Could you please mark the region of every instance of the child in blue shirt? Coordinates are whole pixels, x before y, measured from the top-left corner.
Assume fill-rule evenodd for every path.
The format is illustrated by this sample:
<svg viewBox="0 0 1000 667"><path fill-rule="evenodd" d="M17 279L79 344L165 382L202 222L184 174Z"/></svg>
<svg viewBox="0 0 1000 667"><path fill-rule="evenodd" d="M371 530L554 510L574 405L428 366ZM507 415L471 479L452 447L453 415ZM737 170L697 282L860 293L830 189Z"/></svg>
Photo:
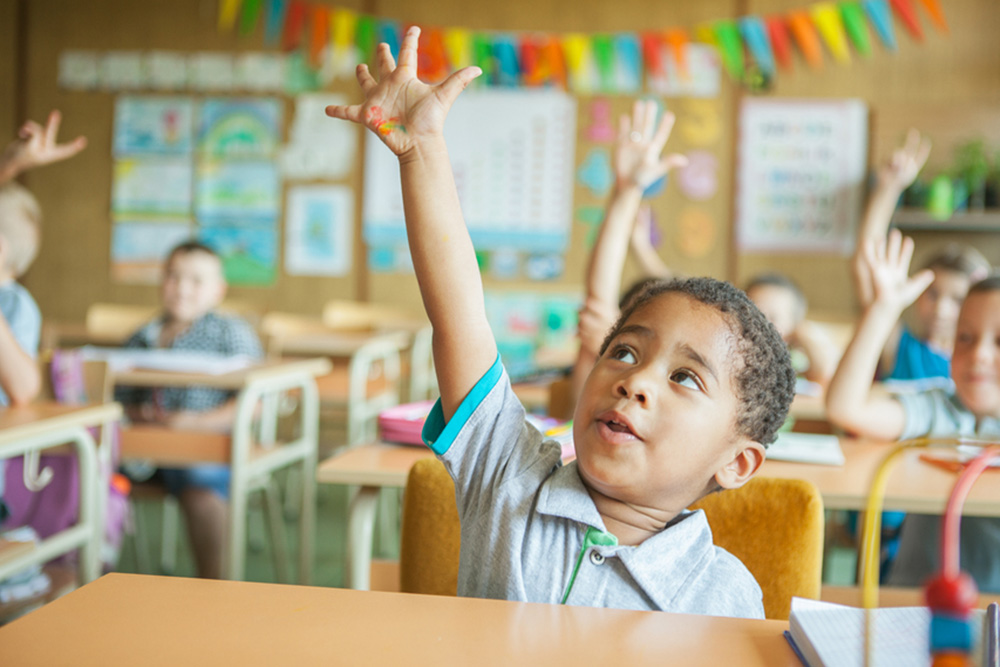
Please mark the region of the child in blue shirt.
<svg viewBox="0 0 1000 667"><path fill-rule="evenodd" d="M936 279L932 271L926 269L911 277L907 276L914 243L893 230L886 241L869 241L862 257L874 298L865 310L827 393L827 408L830 421L858 435L889 440L927 436L1000 436L1000 280L993 276L972 286L958 316L951 370L954 389L939 388L895 396L872 391L871 381L882 347L903 310ZM889 570L889 585L918 586L937 571L940 542L939 531L940 517L908 513L902 525L897 559ZM971 573L982 591L1000 592L1000 519L969 517L961 521L961 567Z"/></svg>
<svg viewBox="0 0 1000 667"><path fill-rule="evenodd" d="M363 64L356 73L366 100L359 105L327 107L328 115L366 125L398 156L409 245L423 300L434 329L433 348L441 395L423 434L455 479L457 506L463 529L458 594L532 601L756 617L763 615L760 588L736 558L713 545L704 514L685 509L697 499L713 491L741 486L757 472L792 400L794 380L786 348L775 330L740 290L720 281L700 279L662 283L644 291L629 304L606 339L576 407L573 429L577 460L561 467L558 445L546 441L524 420L524 411L511 392L486 315L481 280L469 234L464 225L443 134L446 113L465 86L482 72L473 66L459 71L435 87L416 79L418 27L408 29L396 65L386 43L377 47L378 83ZM639 130L648 138L655 132L652 122Z"/></svg>

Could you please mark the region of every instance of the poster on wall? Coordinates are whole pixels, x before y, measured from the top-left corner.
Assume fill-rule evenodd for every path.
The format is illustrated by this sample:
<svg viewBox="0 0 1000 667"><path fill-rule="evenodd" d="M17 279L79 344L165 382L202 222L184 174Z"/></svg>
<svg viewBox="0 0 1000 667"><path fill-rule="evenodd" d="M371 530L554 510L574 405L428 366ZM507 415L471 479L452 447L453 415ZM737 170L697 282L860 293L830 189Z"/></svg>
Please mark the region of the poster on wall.
<svg viewBox="0 0 1000 667"><path fill-rule="evenodd" d="M117 99L115 107L113 142L114 155L185 155L191 153L193 146L193 134L194 102L190 97L121 96Z"/></svg>
<svg viewBox="0 0 1000 667"><path fill-rule="evenodd" d="M354 197L352 188L345 186L310 185L290 188L288 192L285 238L285 272L291 275L344 276L351 270Z"/></svg>
<svg viewBox="0 0 1000 667"><path fill-rule="evenodd" d="M492 90L466 92L458 99L449 114L445 135L464 217L476 249L509 248L537 252L566 252L571 225L577 111L574 97L554 90ZM366 133L365 148L363 210L364 240L371 246L404 246L406 238L397 158L373 133Z"/></svg>
<svg viewBox="0 0 1000 667"><path fill-rule="evenodd" d="M198 164L195 203L197 217L200 224L213 224L216 219L234 219L248 224L277 220L280 203L280 185L277 169L272 161L225 161L205 160Z"/></svg>
<svg viewBox="0 0 1000 667"><path fill-rule="evenodd" d="M222 259L223 267L227 282L232 285L269 285L275 282L277 274L277 230L275 226L222 226L202 227L199 231L199 240L213 248Z"/></svg>
<svg viewBox="0 0 1000 667"><path fill-rule="evenodd" d="M867 108L861 100L779 100L747 99L741 107L737 176L737 240L741 251L800 251L849 253L853 245L853 234L859 217L866 167L867 143Z"/></svg>
<svg viewBox="0 0 1000 667"><path fill-rule="evenodd" d="M281 168L284 176L291 179L337 179L346 177L354 166L359 133L359 129L356 125L335 120L325 115L325 108L329 105L345 105L349 101L343 94L309 94L298 95L295 99L295 114L289 133L288 144L282 148L280 159Z"/></svg>
<svg viewBox="0 0 1000 667"><path fill-rule="evenodd" d="M177 245L192 238L194 234L194 227L191 220L180 222L152 222L123 219L116 220L112 226L111 257L111 275L114 280L130 283L158 284L162 277L163 264L168 252Z"/></svg>
<svg viewBox="0 0 1000 667"><path fill-rule="evenodd" d="M261 158L273 156L280 142L283 108L281 100L274 98L250 98L242 99L217 98L205 100L201 105L198 126L198 149L202 154L216 158Z"/></svg>
<svg viewBox="0 0 1000 667"><path fill-rule="evenodd" d="M115 214L147 214L151 215L186 216L191 214L193 171L190 159L182 157L145 158L132 157L115 160L113 166L112 209Z"/></svg>

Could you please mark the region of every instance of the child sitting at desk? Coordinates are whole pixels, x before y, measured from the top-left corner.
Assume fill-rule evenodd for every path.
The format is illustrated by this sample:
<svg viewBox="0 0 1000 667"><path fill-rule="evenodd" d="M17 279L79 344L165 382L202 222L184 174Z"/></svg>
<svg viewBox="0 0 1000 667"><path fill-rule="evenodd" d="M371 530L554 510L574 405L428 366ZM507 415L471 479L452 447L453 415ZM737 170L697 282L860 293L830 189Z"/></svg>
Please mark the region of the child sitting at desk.
<svg viewBox="0 0 1000 667"><path fill-rule="evenodd" d="M161 291L163 315L141 328L126 341L125 348L165 348L261 358L262 353L260 342L250 325L237 317L215 313L225 294L226 285L220 258L210 247L197 242L186 242L174 248L168 255ZM225 465L203 465L182 469L159 469L168 490L178 497L186 518L199 576L218 579L221 572L230 472ZM124 405L131 422L156 423L180 430L230 431L235 417L235 403L232 392L203 387L154 389L127 388L116 391L116 399Z"/></svg>
<svg viewBox="0 0 1000 667"><path fill-rule="evenodd" d="M419 28L409 28L402 43L398 67L385 43L377 47L378 83L363 64L356 73L366 100L355 106L328 106L327 114L366 125L398 156L409 245L423 300L434 329L434 358L442 396L425 423L424 437L452 474L462 529L458 592L462 596L736 616L762 617L761 591L747 569L733 556L714 546L704 513L685 510L692 502L711 492L744 484L759 468L792 399L794 379L786 348L774 329L741 291L724 282L701 278L659 284L643 292L626 309L608 337L577 404L573 423L577 460L562 467L558 444L547 442L528 423L501 364L487 318L474 250L463 219L442 130L447 112L464 87L482 72L474 67L462 69L435 87L416 79Z"/></svg>
<svg viewBox="0 0 1000 667"><path fill-rule="evenodd" d="M926 269L912 277L907 276L914 243L893 230L886 241L868 241L862 258L872 290L872 301L866 308L827 393L827 411L831 422L861 436L891 440L930 436L980 436L994 438L1000 435L1000 278L990 277L972 286L960 310L951 367L954 389L931 389L920 392L891 395L873 390L871 383L881 350L903 310L936 280L933 271ZM897 557L889 572L888 585L919 586L939 568L940 517L910 513L902 523ZM982 591L1000 592L1000 518L964 517L961 523L961 568L971 573Z"/></svg>

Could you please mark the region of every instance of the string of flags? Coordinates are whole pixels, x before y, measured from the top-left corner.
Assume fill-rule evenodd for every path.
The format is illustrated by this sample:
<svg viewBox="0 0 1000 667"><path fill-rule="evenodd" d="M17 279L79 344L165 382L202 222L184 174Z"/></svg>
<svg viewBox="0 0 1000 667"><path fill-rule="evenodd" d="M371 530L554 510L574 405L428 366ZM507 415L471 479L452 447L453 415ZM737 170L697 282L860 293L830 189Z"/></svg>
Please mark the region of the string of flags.
<svg viewBox="0 0 1000 667"><path fill-rule="evenodd" d="M418 71L422 80L437 82L463 66L476 65L483 69L485 85L515 87L559 86L577 92L633 92L640 89L644 79L662 77L669 68L683 78L689 76L686 47L694 41L714 46L727 73L738 82L755 72L768 79L793 67L796 51L811 69L821 69L827 57L840 64L850 64L855 54L863 58L871 55L876 38L888 51L897 51L896 22L914 39L922 42L925 36L917 3L937 30L946 34L949 28L939 0L842 0L818 2L786 13L707 22L691 28L679 27L636 32L594 33L489 32L457 27L424 26L420 39ZM263 20L265 42L288 51L303 50L313 68L332 67L336 76L351 77L358 62L371 62L376 43L387 42L396 56L405 25L399 21L303 0L219 0L218 30L250 35Z"/></svg>

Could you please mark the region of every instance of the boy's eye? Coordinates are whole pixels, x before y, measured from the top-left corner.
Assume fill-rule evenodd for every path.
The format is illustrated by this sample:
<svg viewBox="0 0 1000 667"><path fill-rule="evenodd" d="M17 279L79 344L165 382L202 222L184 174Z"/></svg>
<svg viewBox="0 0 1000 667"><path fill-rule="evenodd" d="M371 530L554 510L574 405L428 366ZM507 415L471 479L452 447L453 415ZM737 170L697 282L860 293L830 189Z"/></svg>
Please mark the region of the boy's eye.
<svg viewBox="0 0 1000 667"><path fill-rule="evenodd" d="M679 370L674 372L670 376L670 380L685 387L696 390L701 390L701 386L698 381L697 377L692 373L686 370Z"/></svg>
<svg viewBox="0 0 1000 667"><path fill-rule="evenodd" d="M633 364L637 361L632 350L626 346L621 345L614 348L611 354L612 358L626 363Z"/></svg>

